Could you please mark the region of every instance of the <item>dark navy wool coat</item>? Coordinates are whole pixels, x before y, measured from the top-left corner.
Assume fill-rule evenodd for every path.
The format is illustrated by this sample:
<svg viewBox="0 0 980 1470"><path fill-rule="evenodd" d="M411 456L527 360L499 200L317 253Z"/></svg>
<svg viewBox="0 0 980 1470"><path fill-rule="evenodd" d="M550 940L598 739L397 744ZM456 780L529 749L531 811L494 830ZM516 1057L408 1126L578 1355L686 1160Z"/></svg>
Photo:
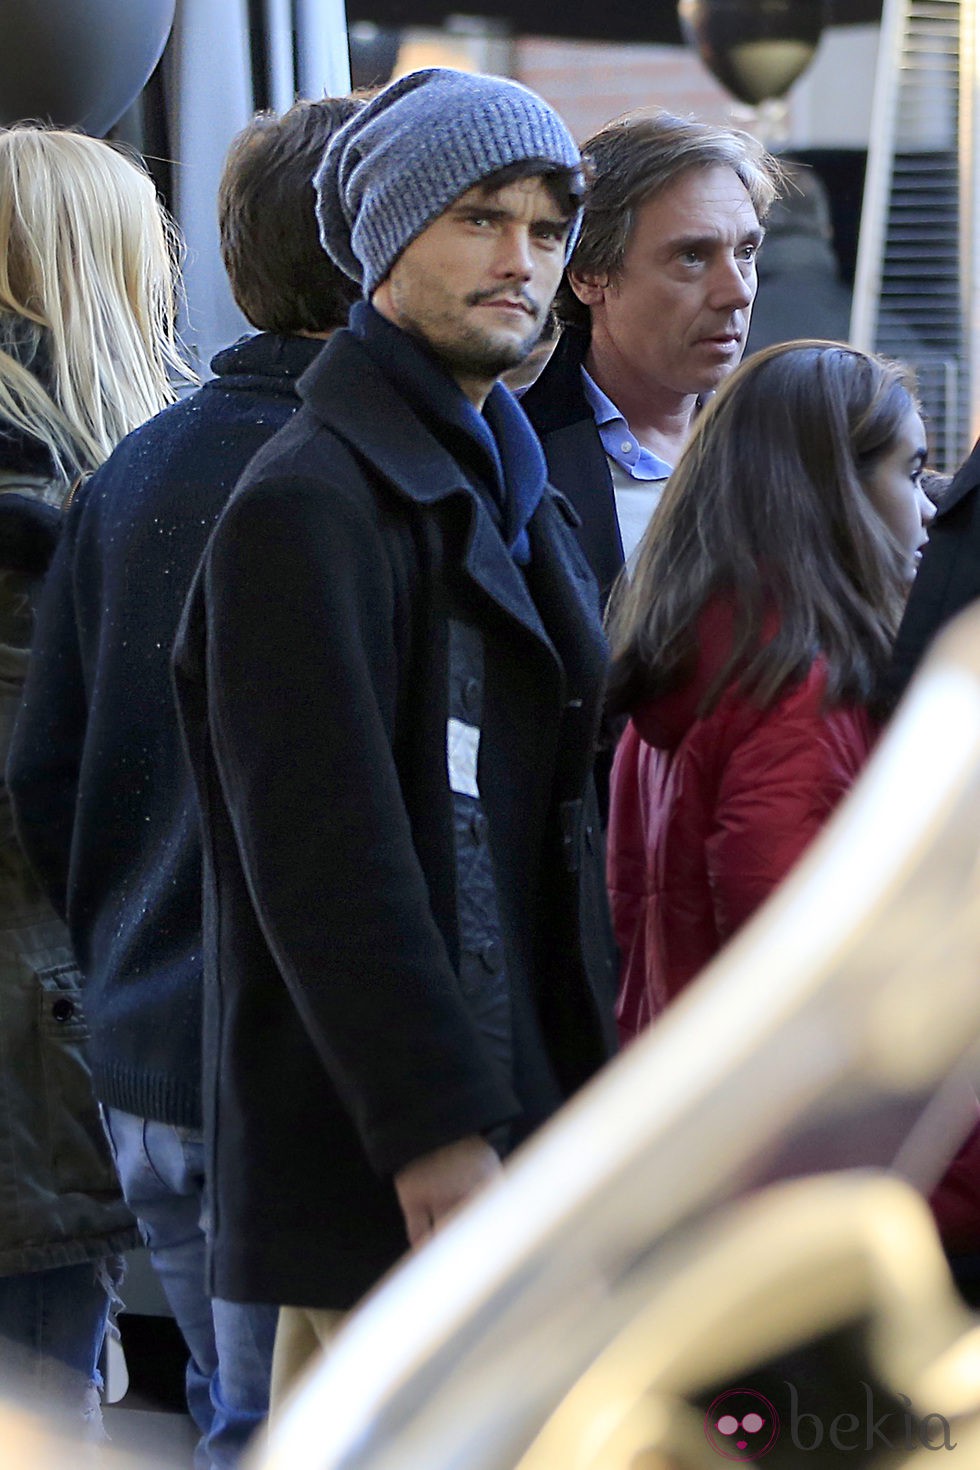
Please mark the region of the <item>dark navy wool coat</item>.
<svg viewBox="0 0 980 1470"><path fill-rule="evenodd" d="M338 333L299 385L305 407L253 462L218 525L190 596L175 654L178 691L205 822L208 1124L215 1227L210 1286L219 1297L346 1309L407 1247L391 1177L413 1159L471 1133L486 1133L506 1152L602 1065L613 1047L614 967L590 777L606 662L594 581L575 539L569 506L549 488L529 524L532 563L520 570L447 449L423 427L360 342L347 331Z"/></svg>

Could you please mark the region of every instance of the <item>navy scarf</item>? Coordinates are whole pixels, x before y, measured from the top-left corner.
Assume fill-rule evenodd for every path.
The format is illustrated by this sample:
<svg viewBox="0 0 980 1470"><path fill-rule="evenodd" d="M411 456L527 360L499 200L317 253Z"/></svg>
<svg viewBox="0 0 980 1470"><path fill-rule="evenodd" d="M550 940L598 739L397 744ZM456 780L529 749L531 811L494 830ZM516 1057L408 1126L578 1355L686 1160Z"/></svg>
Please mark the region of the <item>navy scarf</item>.
<svg viewBox="0 0 980 1470"><path fill-rule="evenodd" d="M482 414L478 412L427 343L390 323L365 300L353 306L348 325L423 424L452 455L489 510L515 562L525 566L531 558L526 527L541 499L547 479L546 461L539 442L520 404L504 386L496 383L487 397Z"/></svg>

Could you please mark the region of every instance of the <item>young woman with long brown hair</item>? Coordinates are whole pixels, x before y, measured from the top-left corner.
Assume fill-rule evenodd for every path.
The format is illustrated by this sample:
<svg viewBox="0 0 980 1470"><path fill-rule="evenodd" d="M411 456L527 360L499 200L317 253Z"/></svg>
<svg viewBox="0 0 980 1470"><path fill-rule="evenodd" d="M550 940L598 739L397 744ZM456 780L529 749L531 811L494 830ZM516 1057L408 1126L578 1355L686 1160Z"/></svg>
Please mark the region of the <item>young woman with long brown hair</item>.
<svg viewBox="0 0 980 1470"><path fill-rule="evenodd" d="M912 379L904 368L838 343L798 342L766 349L745 362L704 409L631 570L614 597L610 625L613 650L612 709L631 716L613 770L609 835L609 887L624 969L619 1004L620 1035L628 1041L684 987L777 886L853 782L873 746L877 727L871 708L934 510L920 485L926 443Z"/></svg>

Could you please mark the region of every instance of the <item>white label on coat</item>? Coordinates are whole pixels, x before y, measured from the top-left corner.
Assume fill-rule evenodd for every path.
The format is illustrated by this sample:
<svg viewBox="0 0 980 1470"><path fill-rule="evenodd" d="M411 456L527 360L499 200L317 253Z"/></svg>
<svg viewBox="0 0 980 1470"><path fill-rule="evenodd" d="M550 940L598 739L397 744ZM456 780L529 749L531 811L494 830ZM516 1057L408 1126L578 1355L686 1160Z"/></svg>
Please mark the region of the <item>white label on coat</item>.
<svg viewBox="0 0 980 1470"><path fill-rule="evenodd" d="M480 729L453 718L449 718L447 725L447 760L450 789L456 793L479 798L477 771L480 736Z"/></svg>

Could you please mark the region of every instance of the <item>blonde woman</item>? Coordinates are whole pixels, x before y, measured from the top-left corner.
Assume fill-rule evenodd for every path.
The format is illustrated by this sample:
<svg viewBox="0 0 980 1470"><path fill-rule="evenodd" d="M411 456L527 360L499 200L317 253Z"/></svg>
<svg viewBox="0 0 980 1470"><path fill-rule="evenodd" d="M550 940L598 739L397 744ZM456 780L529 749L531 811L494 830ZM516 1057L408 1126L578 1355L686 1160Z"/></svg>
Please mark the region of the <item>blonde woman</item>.
<svg viewBox="0 0 980 1470"><path fill-rule="evenodd" d="M26 670L32 631L31 602L54 546L62 507L74 484L100 464L123 436L175 398L171 377L188 376L173 336L176 272L173 233L146 171L109 144L80 135L26 125L0 131L0 758L5 758ZM132 1220L122 1200L85 1059L86 1025L78 974L61 920L42 896L16 844L6 788L0 786L0 1389L13 1378L47 1407L80 1416L95 1438L101 1433L97 1366L121 1268L119 1253L136 1241Z"/></svg>

